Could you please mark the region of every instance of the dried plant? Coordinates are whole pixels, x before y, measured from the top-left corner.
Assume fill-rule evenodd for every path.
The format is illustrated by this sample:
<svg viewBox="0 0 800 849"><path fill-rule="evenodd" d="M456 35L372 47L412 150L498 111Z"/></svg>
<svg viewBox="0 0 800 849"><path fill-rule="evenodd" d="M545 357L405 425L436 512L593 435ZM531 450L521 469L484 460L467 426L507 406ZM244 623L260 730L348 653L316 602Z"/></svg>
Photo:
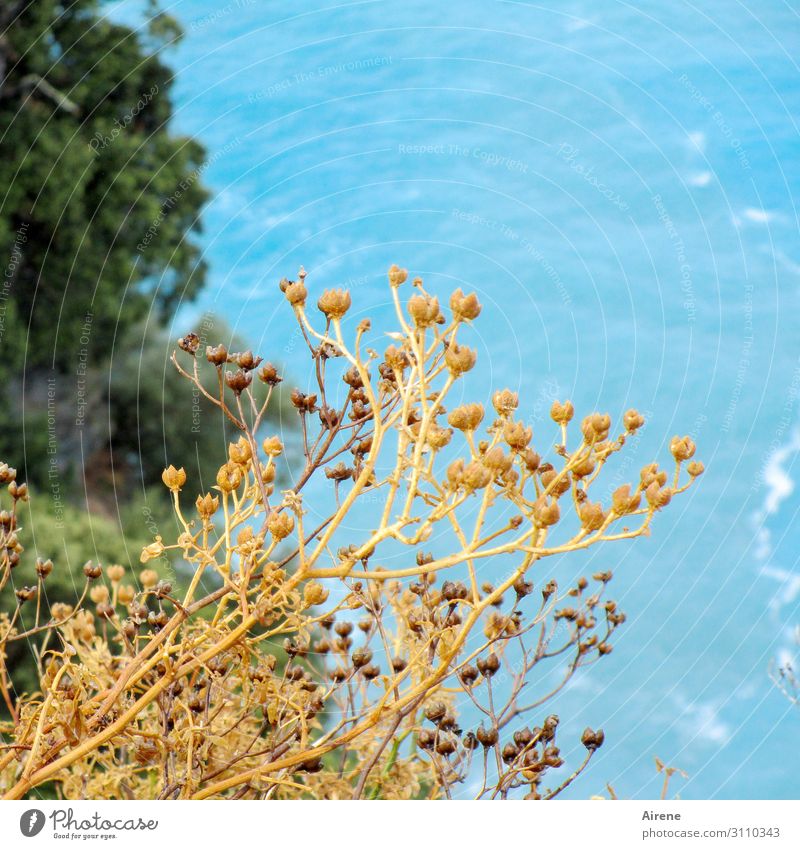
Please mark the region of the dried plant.
<svg viewBox="0 0 800 849"><path fill-rule="evenodd" d="M444 408L477 358L462 338L482 309L474 294L452 293L449 318L418 278L405 305L399 295L408 273L393 265L388 278L398 324L383 355L369 347L370 321L359 322L352 343L344 339L352 297L345 290L325 290L317 302L321 323L307 307L306 275L280 282L312 357L314 393L293 392L304 461L291 489L276 493L286 459L279 437L260 438L261 422L281 379L275 367L249 352L230 353L221 344L201 352L196 334L180 339L175 366L240 432L210 492L185 498L185 470L171 466L163 472L182 532L174 543L158 538L143 550L137 584L125 582L125 568L85 564L86 587L78 604L42 611L42 590L53 564L38 562L38 586L16 588L17 607L0 618L0 657L11 642L40 636L41 692L17 696L5 667L0 682L10 719L2 727L0 786L7 799L21 798L48 781L66 798L429 798L453 796L555 798L580 774L605 739L602 730L585 729L581 761L564 767L558 744L559 719L544 708L578 669L603 658L625 616L605 594L613 574L602 571L562 589L546 574L546 558L648 534L654 516L703 472L689 437L672 439L673 471L646 465L636 482L619 486L606 504L591 499L604 468L645 420L632 409L614 432L610 416L593 413L576 426L570 401L552 404L555 444L543 459L533 446L533 430L518 418L516 392L495 391L489 413L479 402ZM13 506L2 514L2 585L8 582L22 551L14 506L28 494L5 465L1 468ZM190 577L179 592L147 562L170 550L180 554ZM555 664L561 680L537 693L529 693L532 670ZM258 405L251 390L254 379L268 385L266 401ZM366 500L369 519L362 529L357 506ZM24 628L22 613L34 609L33 620Z"/></svg>
<svg viewBox="0 0 800 849"><path fill-rule="evenodd" d="M769 675L772 681L789 701L796 706L800 706L800 681L796 669L796 661L786 658L780 666L773 661L769 667ZM800 645L800 628L795 628L794 641L796 645Z"/></svg>

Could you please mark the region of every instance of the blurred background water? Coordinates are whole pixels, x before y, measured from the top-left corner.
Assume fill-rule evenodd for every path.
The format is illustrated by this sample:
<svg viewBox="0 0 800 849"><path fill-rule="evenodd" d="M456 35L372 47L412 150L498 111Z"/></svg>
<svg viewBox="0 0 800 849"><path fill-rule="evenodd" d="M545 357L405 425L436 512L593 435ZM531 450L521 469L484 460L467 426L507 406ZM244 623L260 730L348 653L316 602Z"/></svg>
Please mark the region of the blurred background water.
<svg viewBox="0 0 800 849"><path fill-rule="evenodd" d="M571 397L579 411L641 409L650 423L622 475L632 476L648 461L668 458L667 442L674 433L691 433L708 470L700 485L657 521L652 538L575 559L569 570L615 569L614 595L630 616L609 659L580 675L555 705L574 739L586 725L603 726L608 743L570 794L583 799L610 782L620 796L652 798L661 788L652 763L655 755L689 773L676 787L684 798L797 798L800 782L789 756L800 733L800 715L771 683L767 667L792 657L800 591L797 515L800 263L797 207L800 28L794 3L710 0L701 4L570 0L556 4L467 0L451 4L373 0L349 3L180 0L168 6L188 33L175 53L178 130L198 137L210 150L203 178L215 192L204 216L203 244L212 279L200 302L185 309L178 323L182 332L206 310L221 314L264 355L286 364L287 373L304 373L299 340L275 284L304 264L312 287L348 285L361 312L388 319L384 270L397 261L438 291L477 290L485 308L474 334L490 379L480 390L510 386L522 393L522 408L537 433L547 434L551 400ZM111 13L127 19L137 13L136 3L120 2Z"/></svg>

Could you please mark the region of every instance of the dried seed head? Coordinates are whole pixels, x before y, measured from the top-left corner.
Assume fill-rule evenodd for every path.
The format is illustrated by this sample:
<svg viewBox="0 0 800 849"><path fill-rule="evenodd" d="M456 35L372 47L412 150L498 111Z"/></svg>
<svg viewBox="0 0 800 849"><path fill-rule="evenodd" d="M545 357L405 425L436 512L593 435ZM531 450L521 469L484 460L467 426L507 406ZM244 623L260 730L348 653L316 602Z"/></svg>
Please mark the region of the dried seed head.
<svg viewBox="0 0 800 849"><path fill-rule="evenodd" d="M425 707L424 714L427 719L432 722L437 723L445 717L447 710L446 705L440 701L431 703Z"/></svg>
<svg viewBox="0 0 800 849"><path fill-rule="evenodd" d="M537 524L543 527L551 526L557 523L560 518L560 510L557 501L548 502L546 497L542 496L534 503L533 510L533 517Z"/></svg>
<svg viewBox="0 0 800 849"><path fill-rule="evenodd" d="M139 580L141 584L145 589L149 590L156 586L158 582L158 575L153 569L145 569L140 573Z"/></svg>
<svg viewBox="0 0 800 849"><path fill-rule="evenodd" d="M96 605L96 612L99 617L105 619L110 619L114 618L116 614L114 608L107 602L102 602Z"/></svg>
<svg viewBox="0 0 800 849"><path fill-rule="evenodd" d="M261 357L255 356L251 350L249 350L232 355L233 359L240 368L246 371L250 371L253 370L259 366L264 359Z"/></svg>
<svg viewBox="0 0 800 849"><path fill-rule="evenodd" d="M267 527L272 536L279 541L289 536L294 528L294 517L287 511L280 512L273 511L270 515L267 521Z"/></svg>
<svg viewBox="0 0 800 849"><path fill-rule="evenodd" d="M200 339L198 335L190 331L186 336L178 339L178 346L184 351L193 356L197 353L200 345Z"/></svg>
<svg viewBox="0 0 800 849"><path fill-rule="evenodd" d="M493 396L493 405L497 413L501 416L507 416L517 409L519 402L518 394L508 389L504 389L495 392Z"/></svg>
<svg viewBox="0 0 800 849"><path fill-rule="evenodd" d="M479 461L471 461L463 470L461 481L468 489L475 490L482 489L489 485L492 479L492 475L489 469ZM450 478L450 469L448 469L448 478Z"/></svg>
<svg viewBox="0 0 800 849"><path fill-rule="evenodd" d="M497 729L494 727L486 728L482 725L476 730L475 734L476 738L480 744L486 748L489 748L497 743L499 736Z"/></svg>
<svg viewBox="0 0 800 849"><path fill-rule="evenodd" d="M274 458L280 455L283 451L283 444L278 436L273 436L263 440L262 447L266 455Z"/></svg>
<svg viewBox="0 0 800 849"><path fill-rule="evenodd" d="M667 481L667 473L664 471L659 471L658 467L656 463L653 463L642 468L640 475L642 486L645 490L651 483L656 482L660 486L664 486Z"/></svg>
<svg viewBox="0 0 800 849"><path fill-rule="evenodd" d="M352 633L354 627L352 622L348 621L342 621L336 623L334 627L335 632L341 637L345 637Z"/></svg>
<svg viewBox="0 0 800 849"><path fill-rule="evenodd" d="M479 658L476 663L479 671L486 678L490 678L499 670L500 666L499 658L493 652L488 654L485 658Z"/></svg>
<svg viewBox="0 0 800 849"><path fill-rule="evenodd" d="M437 753L443 756L448 756L452 754L456 751L456 745L453 739L449 735L440 737L436 746Z"/></svg>
<svg viewBox="0 0 800 849"><path fill-rule="evenodd" d="M694 461L689 463L687 467L687 472L691 477L695 478L703 474L705 470L704 464L698 461Z"/></svg>
<svg viewBox="0 0 800 849"><path fill-rule="evenodd" d="M420 730L417 737L417 742L420 748L424 750L428 750L432 748L436 739L436 734L433 730L425 728Z"/></svg>
<svg viewBox="0 0 800 849"><path fill-rule="evenodd" d="M461 672L461 678L464 684L469 687L476 681L479 676L479 673L476 667L471 665L466 665Z"/></svg>
<svg viewBox="0 0 800 849"><path fill-rule="evenodd" d="M594 531L600 529L605 522L606 516L601 504L585 501L580 507L579 511L582 527L589 531Z"/></svg>
<svg viewBox="0 0 800 849"><path fill-rule="evenodd" d="M552 404L550 414L553 421L559 424L568 424L572 419L574 415L574 407L571 401L568 400L562 403L555 400Z"/></svg>
<svg viewBox="0 0 800 849"><path fill-rule="evenodd" d="M205 520L209 519L217 510L219 506L219 498L216 496L212 496L210 493L203 496L198 496L195 503L199 515Z"/></svg>
<svg viewBox="0 0 800 849"><path fill-rule="evenodd" d="M616 514L620 516L628 514L637 510L640 504L641 497L638 492L631 494L631 488L630 484L624 484L615 490L612 496L612 508Z"/></svg>
<svg viewBox="0 0 800 849"><path fill-rule="evenodd" d="M133 586L129 585L123 585L119 587L117 597L120 604L129 605L135 597L135 590Z"/></svg>
<svg viewBox="0 0 800 849"><path fill-rule="evenodd" d="M107 601L109 599L110 595L108 587L103 584L99 584L92 587L89 593L90 600L94 603L97 604Z"/></svg>
<svg viewBox="0 0 800 849"><path fill-rule="evenodd" d="M353 389L356 390L363 388L363 383L360 372L356 366L353 366L347 370L343 376L343 381Z"/></svg>
<svg viewBox="0 0 800 849"><path fill-rule="evenodd" d="M402 350L393 345L389 345L386 349L384 356L386 364L394 371L402 372L407 368L410 363L408 355Z"/></svg>
<svg viewBox="0 0 800 849"><path fill-rule="evenodd" d="M308 293L305 284L301 281L294 282L290 281L285 281L286 285L281 287L288 302L294 307L302 307L305 305Z"/></svg>
<svg viewBox="0 0 800 849"><path fill-rule="evenodd" d="M225 381L228 387L234 391L234 393L238 395L248 388L252 381L252 374L242 369L238 369L235 372L225 371Z"/></svg>
<svg viewBox="0 0 800 849"><path fill-rule="evenodd" d="M462 744L467 751L474 751L480 744L474 732L469 732L463 737Z"/></svg>
<svg viewBox="0 0 800 849"><path fill-rule="evenodd" d="M483 405L476 403L469 403L456 408L448 415L448 423L453 427L459 430L468 432L476 430L482 421L484 416L484 410Z"/></svg>
<svg viewBox="0 0 800 849"><path fill-rule="evenodd" d="M596 466L595 461L591 456L587 456L574 465L572 467L572 472L575 477L579 479L591 475Z"/></svg>
<svg viewBox="0 0 800 849"><path fill-rule="evenodd" d="M527 470L531 473L535 473L540 466L541 460L540 456L535 451L528 449L522 454L522 458L525 464Z"/></svg>
<svg viewBox="0 0 800 849"><path fill-rule="evenodd" d="M395 673L399 673L405 670L408 664L406 660L398 656L396 656L391 659L392 668Z"/></svg>
<svg viewBox="0 0 800 849"><path fill-rule="evenodd" d="M368 680L372 680L376 678L380 675L380 667L377 665L372 663L362 667L359 671L364 678Z"/></svg>
<svg viewBox="0 0 800 849"><path fill-rule="evenodd" d="M106 574L109 580L114 584L119 583L125 575L125 570L123 566L118 564L114 564L107 567Z"/></svg>
<svg viewBox="0 0 800 849"><path fill-rule="evenodd" d="M16 588L15 593L19 607L25 603L34 599L37 594L37 587L32 586L28 587L22 587Z"/></svg>
<svg viewBox="0 0 800 849"><path fill-rule="evenodd" d="M243 478L242 468L237 464L229 461L221 466L218 471L216 478L217 487L224 492L232 492L241 485Z"/></svg>
<svg viewBox="0 0 800 849"><path fill-rule="evenodd" d="M337 666L329 672L329 676L333 681L338 683L344 681L347 677L348 673L343 667Z"/></svg>
<svg viewBox="0 0 800 849"><path fill-rule="evenodd" d="M456 343L451 343L447 348L445 355L445 361L452 375L457 377L469 371L475 366L477 358L476 352L466 346L460 346Z"/></svg>
<svg viewBox="0 0 800 849"><path fill-rule="evenodd" d="M83 574L90 580L95 580L101 577L102 569L99 564L95 564L91 561L87 561L83 567Z"/></svg>
<svg viewBox="0 0 800 849"><path fill-rule="evenodd" d="M437 451L445 447L451 441L452 435L452 430L440 427L437 425L433 424L429 427L427 435L426 443L433 451Z"/></svg>
<svg viewBox="0 0 800 849"><path fill-rule="evenodd" d="M390 266L388 273L388 278L391 286L398 287L404 283L408 276L408 270L399 267L395 264Z"/></svg>
<svg viewBox="0 0 800 849"><path fill-rule="evenodd" d="M51 606L51 612L52 620L56 622L60 622L64 620L73 613L73 606L63 603L57 602Z"/></svg>
<svg viewBox="0 0 800 849"><path fill-rule="evenodd" d="M666 506L671 501L672 491L669 487L660 487L658 481L654 481L645 489L645 496L652 509L659 510Z"/></svg>
<svg viewBox="0 0 800 849"><path fill-rule="evenodd" d="M351 297L349 291L342 289L332 289L324 291L317 304L320 311L330 320L337 320L342 318L347 312L351 305Z"/></svg>
<svg viewBox="0 0 800 849"><path fill-rule="evenodd" d="M520 575L513 584L513 587L518 598L524 597L532 593L534 586L532 582L527 582L524 580L524 576Z"/></svg>
<svg viewBox="0 0 800 849"><path fill-rule="evenodd" d="M449 304L455 321L474 320L480 315L482 307L478 300L476 293L465 295L460 288L454 291L450 298Z"/></svg>
<svg viewBox="0 0 800 849"><path fill-rule="evenodd" d="M352 653L351 658L354 668L359 669L369 664L372 659L373 655L372 651L365 647L358 648Z"/></svg>
<svg viewBox="0 0 800 849"><path fill-rule="evenodd" d="M505 424L503 435L504 439L510 447L516 451L522 451L526 449L532 438L532 428L526 428L521 422L512 423L510 421Z"/></svg>
<svg viewBox="0 0 800 849"><path fill-rule="evenodd" d="M514 732L513 737L514 741L520 748L524 748L534 741L534 737L533 733L528 727L524 727Z"/></svg>
<svg viewBox="0 0 800 849"><path fill-rule="evenodd" d="M507 472L511 469L513 462L513 458L505 454L502 447L498 445L486 452L483 457L483 464L492 472L496 474L501 474Z"/></svg>
<svg viewBox="0 0 800 849"><path fill-rule="evenodd" d="M282 378L279 375L277 369L273 364L268 362L261 367L257 373L259 380L268 385L273 387L282 382Z"/></svg>
<svg viewBox="0 0 800 849"><path fill-rule="evenodd" d="M674 436L670 443L670 451L677 462L682 462L687 460L694 456L696 449L695 442L688 436L681 437Z"/></svg>
<svg viewBox="0 0 800 849"><path fill-rule="evenodd" d="M162 480L165 486L173 492L179 492L186 481L187 476L184 468L176 469L173 465L169 465L162 473Z"/></svg>
<svg viewBox="0 0 800 849"><path fill-rule="evenodd" d="M36 561L36 570L37 576L44 581L51 573L53 569L53 564L51 559L43 559L39 557Z"/></svg>
<svg viewBox="0 0 800 849"><path fill-rule="evenodd" d="M436 324L440 313L438 298L421 295L414 295L409 300L407 307L409 313L414 321L415 325L420 328L428 327Z"/></svg>
<svg viewBox="0 0 800 849"><path fill-rule="evenodd" d="M605 440L608 436L611 424L610 416L607 414L594 413L585 417L581 425L581 429L587 444L592 444Z"/></svg>
<svg viewBox="0 0 800 849"><path fill-rule="evenodd" d="M310 606L322 604L326 601L329 596L329 591L319 583L313 581L306 584L303 589L303 594L306 605Z"/></svg>
<svg viewBox="0 0 800 849"><path fill-rule="evenodd" d="M628 432L633 433L645 424L645 418L634 409L630 409L623 415L623 422L625 427Z"/></svg>
<svg viewBox="0 0 800 849"><path fill-rule="evenodd" d="M464 460L459 458L448 465L446 473L448 482L451 488L454 489L458 488L462 483L465 470Z"/></svg>
<svg viewBox="0 0 800 849"><path fill-rule="evenodd" d="M591 728L587 727L584 731L581 738L583 745L590 751L595 751L603 745L604 739L604 732L600 729L594 732Z"/></svg>
<svg viewBox="0 0 800 849"><path fill-rule="evenodd" d="M246 438L242 436L236 443L230 443L228 449L229 458L231 462L244 466L248 464L252 457L252 451L249 443Z"/></svg>
<svg viewBox="0 0 800 849"><path fill-rule="evenodd" d="M172 585L169 581L159 580L154 589L156 595L158 599L163 599L168 597L172 591Z"/></svg>
<svg viewBox="0 0 800 849"><path fill-rule="evenodd" d="M216 346L207 346L206 351L206 357L209 362L217 366L220 366L226 363L228 359L228 353L227 349L224 345L220 344Z"/></svg>
<svg viewBox="0 0 800 849"><path fill-rule="evenodd" d="M339 482L353 478L355 468L346 466L344 462L340 462L335 466L325 468L325 474L326 478Z"/></svg>
<svg viewBox="0 0 800 849"><path fill-rule="evenodd" d="M481 313L481 305L476 294L472 291L469 295L465 295L460 289L456 289L450 297L450 308L453 312L453 318L457 321L474 321Z"/></svg>

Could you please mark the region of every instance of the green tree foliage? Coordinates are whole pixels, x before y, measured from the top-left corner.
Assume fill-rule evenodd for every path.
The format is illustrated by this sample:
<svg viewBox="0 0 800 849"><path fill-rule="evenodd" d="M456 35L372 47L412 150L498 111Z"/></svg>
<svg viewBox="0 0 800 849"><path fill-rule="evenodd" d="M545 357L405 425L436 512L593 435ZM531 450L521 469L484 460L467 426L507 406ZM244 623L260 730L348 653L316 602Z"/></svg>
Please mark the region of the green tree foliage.
<svg viewBox="0 0 800 849"><path fill-rule="evenodd" d="M4 282L10 320L18 317L18 339L4 338L4 344L14 343L27 368L42 366L64 372L73 368L86 315L92 315L91 352L96 362L108 355L116 338L151 308L168 315L181 300L194 298L204 281L205 269L191 234L199 229L199 212L207 196L201 182L205 150L195 141L170 130L172 72L162 60L163 49L180 36L176 23L162 14L153 15L151 27L140 32L104 17L99 0L6 0L0 13L0 77L0 248L6 257L17 257Z"/></svg>
<svg viewBox="0 0 800 849"><path fill-rule="evenodd" d="M208 194L202 184L205 154L201 145L171 129L173 76L163 52L182 37L178 23L150 2L146 25L136 30L107 18L101 0L6 0L0 4L0 253L5 259L0 288L0 453L18 466L26 479L44 488L53 469L45 459L55 444L61 480L110 477L115 434L125 438L126 422L96 412L77 428L81 405L113 403L111 358L127 363L141 349L140 326L166 326L178 305L194 298L204 283L206 270L193 235L200 230L199 215ZM162 387L144 380L134 407L147 409L163 402ZM152 481L155 443L147 439L142 481Z"/></svg>

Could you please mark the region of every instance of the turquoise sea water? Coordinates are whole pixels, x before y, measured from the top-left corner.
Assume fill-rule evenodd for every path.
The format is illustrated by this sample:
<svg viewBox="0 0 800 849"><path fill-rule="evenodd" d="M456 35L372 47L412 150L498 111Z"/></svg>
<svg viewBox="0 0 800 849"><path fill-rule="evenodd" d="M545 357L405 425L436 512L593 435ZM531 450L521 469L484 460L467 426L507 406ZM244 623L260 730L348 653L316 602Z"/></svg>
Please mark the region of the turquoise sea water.
<svg viewBox="0 0 800 849"><path fill-rule="evenodd" d="M769 682L768 665L793 653L793 627L800 622L797 509L798 450L800 258L797 209L800 22L793 2L711 0L700 4L571 0L551 5L528 2L292 2L182 0L171 5L188 33L175 55L178 129L197 136L209 147L210 163L203 177L213 190L202 239L212 278L204 298L181 316L186 324L206 309L222 314L264 354L300 372L299 346L289 314L276 296L276 281L305 264L312 286L349 285L360 308L377 318L386 313L385 268L398 261L435 289L478 290L485 309L475 334L493 386L520 389L536 433L548 431L547 410L553 397L571 397L579 410L646 410L651 424L635 448L629 474L654 458L668 459L667 442L674 433L692 433L709 470L699 487L660 518L650 539L603 550L562 569L615 568L616 596L630 617L607 661L580 676L556 705L574 739L585 725L604 726L607 743L592 767L569 792L582 799L611 782L620 796L648 798L658 793L653 755L687 771L688 779L675 785L684 798L798 798L800 782L791 757L800 735L800 716Z"/></svg>

